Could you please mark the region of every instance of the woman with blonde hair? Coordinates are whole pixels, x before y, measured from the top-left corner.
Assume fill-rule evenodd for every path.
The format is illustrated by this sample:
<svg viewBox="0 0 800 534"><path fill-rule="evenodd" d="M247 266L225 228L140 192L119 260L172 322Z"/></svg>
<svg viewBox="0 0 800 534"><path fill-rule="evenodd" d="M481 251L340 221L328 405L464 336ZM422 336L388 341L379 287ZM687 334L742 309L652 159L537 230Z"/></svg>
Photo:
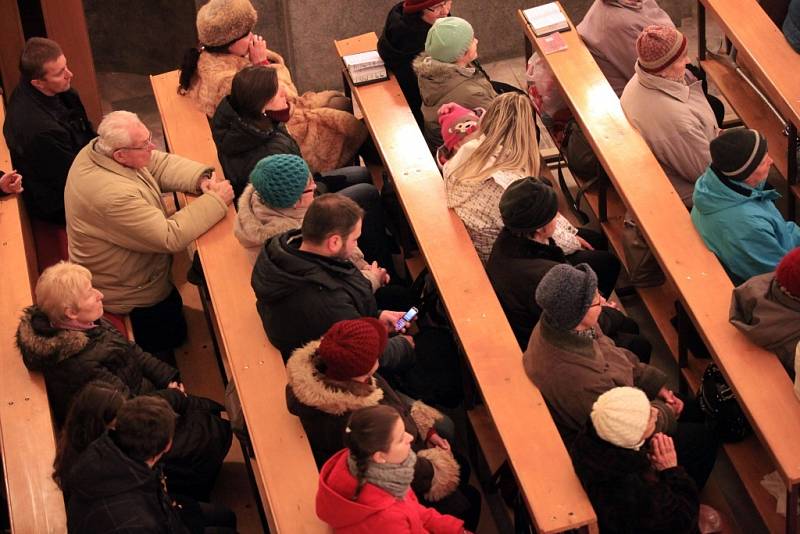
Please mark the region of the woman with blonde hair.
<svg viewBox="0 0 800 534"><path fill-rule="evenodd" d="M499 201L502 194L512 182L528 176L539 176L541 158L538 148L532 105L526 94L510 92L496 97L486 110L480 121L481 136L462 145L457 152L444 166L444 176L448 207L453 208L462 220L482 261L486 262L496 239L503 227L503 223L499 208ZM577 235L578 231L562 216L558 214L556 231L553 238L566 254L572 254L583 248L591 250L592 246ZM587 231L587 237L594 238Z"/></svg>

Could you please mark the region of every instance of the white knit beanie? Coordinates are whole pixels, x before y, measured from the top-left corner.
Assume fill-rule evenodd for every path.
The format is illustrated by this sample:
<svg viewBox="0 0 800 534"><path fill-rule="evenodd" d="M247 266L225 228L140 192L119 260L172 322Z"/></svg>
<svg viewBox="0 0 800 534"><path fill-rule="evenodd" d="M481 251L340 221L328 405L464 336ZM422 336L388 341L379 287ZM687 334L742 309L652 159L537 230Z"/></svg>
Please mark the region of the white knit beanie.
<svg viewBox="0 0 800 534"><path fill-rule="evenodd" d="M604 440L620 447L637 450L644 444L643 435L648 425L650 417L650 403L646 395L642 390L631 387L616 387L600 395L592 407L591 416L592 423L599 437Z"/></svg>

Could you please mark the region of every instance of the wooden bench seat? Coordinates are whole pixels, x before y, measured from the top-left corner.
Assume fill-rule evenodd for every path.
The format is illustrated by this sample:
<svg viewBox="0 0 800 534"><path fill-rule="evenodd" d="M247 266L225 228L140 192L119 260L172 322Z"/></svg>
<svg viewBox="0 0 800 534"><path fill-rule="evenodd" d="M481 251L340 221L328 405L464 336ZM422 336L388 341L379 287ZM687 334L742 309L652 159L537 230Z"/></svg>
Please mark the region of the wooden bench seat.
<svg viewBox="0 0 800 534"><path fill-rule="evenodd" d="M253 469L271 532L302 533L330 532L329 528L316 517L314 501L317 487L318 474L308 441L299 419L287 412L285 400L286 373L280 354L268 341L255 307L255 296L250 285L252 258L233 236L235 212L231 205L225 218L196 241L210 298L211 310L216 336L224 361L237 388L255 454ZM165 139L172 152L215 167L218 175L222 173L208 123L204 114L196 109L192 101L177 94L178 71L173 71L150 78L163 123Z"/></svg>
<svg viewBox="0 0 800 534"><path fill-rule="evenodd" d="M385 167L393 179L403 208L428 266L435 280L451 322L463 348L490 417L496 427L536 527L541 532L556 532L581 527L596 528L596 517L577 477L540 393L524 374L521 352L464 226L456 214L447 208L442 178L398 85L393 76L389 81L351 88L353 97L362 112ZM373 32L348 39L335 41L339 56L376 49L377 37Z"/></svg>
<svg viewBox="0 0 800 534"><path fill-rule="evenodd" d="M777 468L787 488L796 492L800 471L800 451L788 445L800 438L800 405L793 394L789 378L774 355L754 345L727 321L732 285L719 262L706 247L692 225L689 215L647 145L626 119L616 96L572 26L571 31L561 34L568 46L567 50L543 56L576 118L613 184L608 190L608 212L614 215L627 207L633 213L667 277L667 283L660 288L643 289L638 291L677 360L678 336L668 319L674 314L674 300L680 301L737 396L757 435L737 445L726 445L725 449L770 531L783 530L785 520L775 512L775 502L759 484L763 475ZM705 362L690 357L682 371L690 387L696 391ZM620 255L618 219L610 217L605 226L612 246ZM528 40L541 54L541 48L520 10L518 18ZM597 211L597 195L587 196ZM785 526L792 529L791 520Z"/></svg>
<svg viewBox="0 0 800 534"><path fill-rule="evenodd" d="M25 533L49 533L58 534L66 532L66 519L63 495L52 478L55 438L46 389L42 375L28 372L14 343L16 329L22 309L33 303L33 287L38 274L30 228L21 198L17 194L0 198L0 263L3 269L3 280L0 291L0 360L0 443L12 532ZM0 131L0 169L7 171L12 168L5 140ZM4 123L4 108L0 100L0 124Z"/></svg>

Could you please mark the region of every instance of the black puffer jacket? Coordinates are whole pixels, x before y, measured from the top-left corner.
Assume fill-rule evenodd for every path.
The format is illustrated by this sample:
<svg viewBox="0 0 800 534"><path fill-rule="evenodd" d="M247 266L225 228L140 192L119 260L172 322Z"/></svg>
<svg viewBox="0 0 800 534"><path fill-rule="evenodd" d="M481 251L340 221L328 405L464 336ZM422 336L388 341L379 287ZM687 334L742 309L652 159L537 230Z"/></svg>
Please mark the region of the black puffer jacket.
<svg viewBox="0 0 800 534"><path fill-rule="evenodd" d="M379 317L379 312L370 283L350 261L324 257L299 250L302 239L299 230L291 230L267 241L257 258L251 278L251 283L257 298L257 309L270 342L281 351L285 362L293 351L308 342L320 338L335 322L363 317ZM380 360L384 366L391 361L408 360L414 349L401 337L391 337Z"/></svg>
<svg viewBox="0 0 800 534"><path fill-rule="evenodd" d="M178 511L169 495L165 492L159 468L150 469L145 463L131 459L118 448L108 432L92 443L78 458L63 480L65 493L69 495L67 506L68 531L73 534L134 533L171 534L187 534L189 530L184 526Z"/></svg>
<svg viewBox="0 0 800 534"><path fill-rule="evenodd" d="M301 156L300 147L291 136L283 123L276 123L266 118L259 125L241 117L231 104L230 97L225 97L218 106L211 123L212 133L225 176L232 184L236 200L249 182L249 176L256 163L265 157L276 154L290 154Z"/></svg>
<svg viewBox="0 0 800 534"><path fill-rule="evenodd" d="M535 301L535 291L544 275L555 265L566 262L563 251L552 241L547 245L513 235L508 229L503 229L494 244L486 266L487 273L519 344L524 349L541 314L541 309Z"/></svg>
<svg viewBox="0 0 800 534"><path fill-rule="evenodd" d="M651 466L644 449L637 451L617 447L599 438L591 425L574 440L570 451L575 469L585 488L598 517L600 531L606 534L694 534L698 532L699 497L695 483L681 466L656 472Z"/></svg>
<svg viewBox="0 0 800 534"><path fill-rule="evenodd" d="M431 25L424 21L419 13L403 14L403 2L398 2L388 13L383 31L378 41L378 52L389 70L393 72L413 114L421 128L423 124L423 116L420 108L422 103L416 75L412 67L412 60L424 50L426 38Z"/></svg>
<svg viewBox="0 0 800 534"><path fill-rule="evenodd" d="M179 379L178 370L154 357L123 337L111 324L102 319L96 328L84 331L54 328L45 314L34 306L25 309L16 333L16 342L28 370L43 372L48 389L50 404L57 422L62 423L73 396L87 383L93 380L103 380L113 385L127 396L134 396L165 388L171 382Z"/></svg>
<svg viewBox="0 0 800 534"><path fill-rule="evenodd" d="M61 225L65 224L64 191L68 172L76 155L96 135L87 116L78 94L74 89L52 96L46 96L31 85L29 80L21 79L10 99L3 131L10 153L14 168L24 177L24 190L22 194L29 213L32 217Z"/></svg>

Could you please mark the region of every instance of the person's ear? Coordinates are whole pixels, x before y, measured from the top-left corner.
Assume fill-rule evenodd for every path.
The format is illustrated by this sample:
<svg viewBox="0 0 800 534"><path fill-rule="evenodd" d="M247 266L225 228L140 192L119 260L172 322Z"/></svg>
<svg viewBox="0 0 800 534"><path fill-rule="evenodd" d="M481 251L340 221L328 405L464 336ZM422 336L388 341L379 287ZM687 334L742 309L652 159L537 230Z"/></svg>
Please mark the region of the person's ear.
<svg viewBox="0 0 800 534"><path fill-rule="evenodd" d="M43 80L37 79L32 79L30 82L32 86L41 91L44 87L45 82Z"/></svg>
<svg viewBox="0 0 800 534"><path fill-rule="evenodd" d="M123 151L119 150L114 150L111 155L112 159L118 163L122 165L126 165L125 164L126 159Z"/></svg>
<svg viewBox="0 0 800 534"><path fill-rule="evenodd" d="M78 316L78 314L77 310L75 310L70 306L68 306L64 308L63 316L70 320L76 320Z"/></svg>
<svg viewBox="0 0 800 534"><path fill-rule="evenodd" d="M329 236L326 242L327 248L329 252L337 252L340 250L342 243L342 238L339 234L334 234Z"/></svg>
<svg viewBox="0 0 800 534"><path fill-rule="evenodd" d="M384 454L382 451L378 451L372 454L372 461L376 463L383 464L387 463L385 452Z"/></svg>

